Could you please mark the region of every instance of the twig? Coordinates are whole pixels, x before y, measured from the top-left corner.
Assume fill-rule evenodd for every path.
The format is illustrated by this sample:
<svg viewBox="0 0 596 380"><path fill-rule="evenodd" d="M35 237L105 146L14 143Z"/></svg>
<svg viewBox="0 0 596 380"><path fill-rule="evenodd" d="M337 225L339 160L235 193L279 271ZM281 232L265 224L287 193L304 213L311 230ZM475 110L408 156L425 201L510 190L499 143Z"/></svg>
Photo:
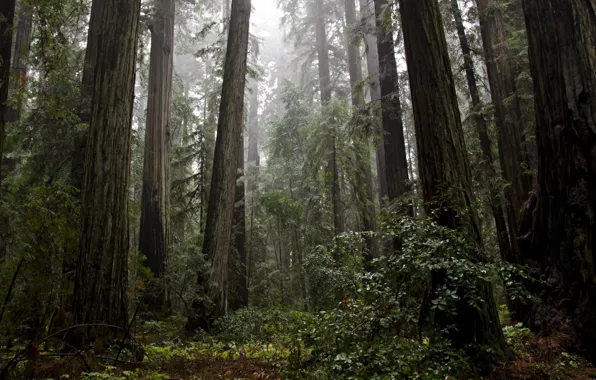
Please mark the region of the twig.
<svg viewBox="0 0 596 380"><path fill-rule="evenodd" d="M10 284L3 304L2 309L0 312L0 322L2 321L5 310L7 305L9 301L17 278L23 263L24 263L24 258L21 258L16 269Z"/></svg>

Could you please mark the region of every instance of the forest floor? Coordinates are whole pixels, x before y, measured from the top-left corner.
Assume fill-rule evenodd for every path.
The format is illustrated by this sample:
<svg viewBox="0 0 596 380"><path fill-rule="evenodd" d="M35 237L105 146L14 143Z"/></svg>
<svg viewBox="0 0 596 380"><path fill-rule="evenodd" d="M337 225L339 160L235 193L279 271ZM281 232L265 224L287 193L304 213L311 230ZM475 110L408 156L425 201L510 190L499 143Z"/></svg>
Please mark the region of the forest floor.
<svg viewBox="0 0 596 380"><path fill-rule="evenodd" d="M7 378L64 379L96 379L115 380L138 379L198 379L205 380L228 379L257 379L266 380L298 378L303 379L333 379L338 377L324 377L312 372L308 360L297 364L291 357L291 349L277 343L263 343L237 344L206 335L195 339L186 339L180 319L173 323L147 322L137 329L134 344L125 349L111 348L101 354L84 353L66 356L50 351L40 351L34 360L20 360ZM517 379L575 379L580 380L596 378L596 370L578 356L566 352L563 348L566 338L564 334L548 338L540 338L520 326L507 326L504 332L515 352L515 359L508 364L495 367L492 373L484 378L492 380ZM471 379L480 377L469 374L457 377L448 376L444 379ZM7 363L0 360L0 369ZM392 379L395 377L374 377Z"/></svg>

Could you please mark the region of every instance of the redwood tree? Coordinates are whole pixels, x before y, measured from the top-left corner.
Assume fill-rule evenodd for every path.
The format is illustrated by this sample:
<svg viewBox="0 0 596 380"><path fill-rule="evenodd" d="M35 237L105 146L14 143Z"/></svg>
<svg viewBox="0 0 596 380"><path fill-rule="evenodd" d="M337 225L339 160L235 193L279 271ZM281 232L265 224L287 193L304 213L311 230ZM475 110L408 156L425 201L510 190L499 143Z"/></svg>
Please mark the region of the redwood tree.
<svg viewBox="0 0 596 380"><path fill-rule="evenodd" d="M458 0L450 0L456 28L464 61L464 67L470 96L472 103L472 115L475 127L480 143L482 154L482 164L481 169L483 177L487 180L491 178L498 178L493 157L492 144L489 137L487 122L481 111L483 105L481 100L476 78L471 52L462 17L461 11L458 4ZM500 189L489 185L489 197L488 201L494 218L501 257L506 260L510 260L511 250L507 228L505 214L503 209L501 193Z"/></svg>
<svg viewBox="0 0 596 380"><path fill-rule="evenodd" d="M576 341L581 342L592 360L596 360L596 268L596 231L594 220L596 209L596 76L594 72L596 65L596 6L593 1L575 0L524 0L523 5L529 41L530 66L534 83L536 119L536 142L538 150L537 189L525 212L521 249L524 256L535 259L541 264L543 277L549 286L541 293L542 302L533 318L547 334L558 329L568 320L575 331Z"/></svg>
<svg viewBox="0 0 596 380"><path fill-rule="evenodd" d="M80 229L80 238L74 288L74 318L76 324L102 323L127 328L127 270L129 241L128 236L128 186L136 53L140 7L140 0L102 0L105 6L98 9L97 20L102 36L98 41L92 91L89 132L85 168L85 182L83 190ZM99 335L111 335L90 327L88 332L76 334L80 338L88 337L92 339ZM78 338L77 344L85 343Z"/></svg>
<svg viewBox="0 0 596 380"><path fill-rule="evenodd" d="M384 197L387 193L387 180L385 166L385 155L384 136L382 120L381 95L381 91L379 75L379 59L378 55L374 4L373 0L359 0L360 9L365 27L364 34L364 44L367 64L369 91L374 116L373 121L374 129L378 137L376 156L378 191L379 198Z"/></svg>
<svg viewBox="0 0 596 380"><path fill-rule="evenodd" d="M315 39L318 61L319 83L321 102L323 108L329 104L332 96L330 67L329 62L329 51L325 21L325 13L324 0L315 0L315 5L313 9L315 22ZM327 173L331 180L330 185L330 192L332 203L334 231L336 236L343 231L343 214L341 200L341 190L339 180L339 172L337 156L335 129L332 132L332 138L331 145L332 155L328 162Z"/></svg>
<svg viewBox="0 0 596 380"><path fill-rule="evenodd" d="M249 28L251 0L232 0L232 5L224 70L223 84L218 122L218 130L216 139L213 168L209 198L203 248L203 253L212 265L208 280L201 272L198 279L198 292L206 291L209 301L197 300L193 303L194 314L188 319L187 328L194 331L197 327L208 328L212 320L224 315L228 308L229 281L228 276L229 253L231 246L238 157L238 149L241 149L239 137L242 133L245 85L246 81Z"/></svg>
<svg viewBox="0 0 596 380"><path fill-rule="evenodd" d="M421 189L428 216L432 215L440 225L460 230L481 245L481 235L477 218L473 209L474 197L472 190L472 181L453 78L439 6L436 0L399 0L415 123ZM456 302L456 314L436 311L435 322L440 328L448 329L448 336L457 347L488 346L500 355L508 351L499 320L492 287L489 283L476 283L483 303L478 308L465 301L463 296ZM433 292L440 288L445 280L445 272L437 270L432 273ZM480 260L484 259L479 255L473 259Z"/></svg>
<svg viewBox="0 0 596 380"><path fill-rule="evenodd" d="M93 0L92 2L83 69L79 109L78 112L82 128L76 132L73 142L73 150L71 163L70 180L70 184L75 187L82 190L85 174L85 158L88 134L88 125L90 118L91 105L96 62L98 57L98 49L100 32L101 12L105 5L104 0Z"/></svg>
<svg viewBox="0 0 596 380"><path fill-rule="evenodd" d="M6 111L8 96L11 58L12 52L12 33L15 9L15 0L3 0L0 6L0 170L1 168L5 135L6 115Z"/></svg>
<svg viewBox="0 0 596 380"><path fill-rule="evenodd" d="M372 170L370 162L370 153L368 136L357 136L356 140L358 156L358 160L357 164L361 174L364 179L364 183L360 181L360 187L355 189L359 196L361 205L360 210L362 218L362 226L365 231L374 231L374 219L375 215L373 186L372 177ZM349 29L354 27L356 16L355 4L354 0L344 0L345 19L347 27L346 37L347 39L347 45L348 65L351 89L352 101L352 105L356 110L364 105L364 94L358 87L362 81L362 74L361 59L359 49ZM374 253L373 240L370 236L367 239L367 248L368 252L365 258L366 261L371 261Z"/></svg>
<svg viewBox="0 0 596 380"><path fill-rule="evenodd" d="M168 312L168 298L163 276L165 272L168 255L169 189L170 152L171 148L170 132L172 105L173 54L174 44L174 0L157 0L153 19L150 26L151 36L151 48L149 68L148 96L145 141L139 244L139 252L146 257L146 264L157 279L157 283L149 289L145 298L150 310L157 312Z"/></svg>
<svg viewBox="0 0 596 380"><path fill-rule="evenodd" d="M388 196L389 200L397 200L405 194L408 177L408 172L403 128L401 104L397 90L398 78L397 65L395 57L391 10L388 0L374 0L377 36L377 47L378 51L382 114L382 120L384 139L385 166L387 185L387 193L381 196Z"/></svg>
<svg viewBox="0 0 596 380"><path fill-rule="evenodd" d="M528 154L525 151L525 140L521 115L520 104L516 94L515 79L515 72L509 59L509 49L507 37L507 29L501 9L502 0L476 0L480 17L480 24L492 100L495 110L495 114L498 133L499 160L503 178L506 183L504 190L507 203L507 216L512 254L507 258L513 262L519 262L517 241L519 225L519 217L523 203L528 199L532 184L532 175L528 173L532 169Z"/></svg>

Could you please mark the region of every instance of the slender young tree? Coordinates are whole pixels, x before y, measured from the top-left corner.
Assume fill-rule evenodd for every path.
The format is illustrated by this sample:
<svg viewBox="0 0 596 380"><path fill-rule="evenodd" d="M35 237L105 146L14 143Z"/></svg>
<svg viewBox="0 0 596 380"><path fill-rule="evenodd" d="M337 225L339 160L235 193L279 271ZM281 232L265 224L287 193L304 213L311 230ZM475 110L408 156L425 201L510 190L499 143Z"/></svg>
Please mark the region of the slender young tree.
<svg viewBox="0 0 596 380"><path fill-rule="evenodd" d="M364 93L359 88L362 78L362 73L361 60L359 48L349 29L355 26L356 17L355 0L344 0L345 19L347 28L346 34L347 44L348 66L350 80L352 105L356 110L364 105ZM356 190L360 194L361 208L360 212L363 220L362 227L365 231L374 231L375 228L374 223L375 216L373 186L372 179L372 170L370 162L370 153L368 137L364 137L358 136L357 140L359 157L358 162L359 169L365 179L365 183ZM367 262L372 260L374 253L373 241L372 237L367 237L367 248L368 252L365 258Z"/></svg>
<svg viewBox="0 0 596 380"><path fill-rule="evenodd" d="M148 97L145 136L145 143L139 241L139 252L146 257L146 264L158 282L148 290L145 299L150 310L154 312L167 312L168 304L167 289L163 279L165 273L168 256L169 216L169 182L171 139L172 89L174 41L174 15L175 9L174 0L157 0L155 4L155 13L150 25L151 37L151 47L149 67Z"/></svg>
<svg viewBox="0 0 596 380"><path fill-rule="evenodd" d="M379 76L379 61L377 45L374 0L359 0L360 10L364 19L363 24L365 25L364 42L366 57L370 98L373 106L373 121L374 129L378 136L376 154L376 158L378 189L378 194L380 199L387 195L387 179L385 165L385 151L384 134L382 120L381 95L381 88Z"/></svg>
<svg viewBox="0 0 596 380"><path fill-rule="evenodd" d="M382 112L382 121L384 137L385 166L387 183L387 193L381 196L386 196L392 201L398 199L404 195L408 179L408 173L402 117L401 103L399 99L397 88L398 78L397 65L395 57L393 34L393 25L390 7L388 0L374 0L377 36L377 46L379 58L379 66Z"/></svg>
<svg viewBox="0 0 596 380"><path fill-rule="evenodd" d="M525 141L519 100L516 95L515 80L515 72L509 60L509 50L507 38L507 26L504 21L501 9L501 0L476 0L480 17L480 25L488 76L498 131L499 160L503 178L506 183L505 190L505 196L507 203L507 215L511 248L510 260L519 262L519 251L517 241L519 226L519 216L524 202L528 199L532 184L532 175L528 173L532 168L524 146Z"/></svg>
<svg viewBox="0 0 596 380"><path fill-rule="evenodd" d="M320 87L321 106L324 108L330 103L332 94L330 69L329 62L329 51L325 21L325 13L324 0L315 0L314 14L315 22L315 34L318 62L319 81ZM336 135L336 131L332 130L332 155L329 161L327 171L328 175L331 179L330 193L332 201L333 211L334 230L336 235L340 234L344 230L343 221L343 214L341 200L341 190L339 180L339 170L337 160Z"/></svg>
<svg viewBox="0 0 596 380"><path fill-rule="evenodd" d="M238 152L243 123L244 96L246 79L251 0L232 0L232 6L224 70L223 84L214 157L213 171L210 190L203 249L203 253L211 264L211 272L207 281L201 273L198 279L198 290L206 290L211 303L196 300L193 304L194 315L189 318L187 328L194 331L197 327L208 328L212 320L224 315L228 308L228 267L236 187L236 176L238 160Z"/></svg>
<svg viewBox="0 0 596 380"><path fill-rule="evenodd" d="M480 245L482 244L478 221L473 209L474 196L472 190L471 170L468 161L453 78L439 6L436 0L399 0L416 130L420 181L427 214L432 215L440 225L464 231ZM456 313L436 311L435 324L448 330L448 336L457 347L488 346L502 358L508 350L499 321L492 286L486 283L478 283L480 295L484 302L478 308L465 301L463 295L456 305ZM433 293L445 282L445 271L433 271L432 276Z"/></svg>
<svg viewBox="0 0 596 380"><path fill-rule="evenodd" d="M5 132L6 118L6 112L9 88L10 69L12 50L12 37L15 8L15 0L4 0L0 5L0 170L2 167L2 161L4 144L6 131ZM0 173L0 184L2 177Z"/></svg>
<svg viewBox="0 0 596 380"><path fill-rule="evenodd" d="M461 11L458 4L458 0L450 0L456 28L464 61L464 67L469 91L472 104L472 111L474 123L479 140L482 153L482 165L481 170L485 178L497 178L498 176L496 172L492 149L492 144L489 137L486 119L481 112L483 105L481 100L476 78L471 52L462 17ZM502 198L499 189L494 186L489 186L489 202L495 223L500 252L503 259L510 261L511 259L510 245L505 214L502 205Z"/></svg>
<svg viewBox="0 0 596 380"><path fill-rule="evenodd" d="M140 4L140 0L102 0L105 6L98 9L99 14L94 14L102 37L98 41L93 83L89 132L85 169L85 184L83 189L80 230L80 238L74 288L74 319L77 324L104 323L124 328L128 328L126 291L127 285L128 241L128 186L136 53ZM89 328L77 333L75 343L80 345L85 343L85 337L92 339L100 335L107 336L112 335L98 329Z"/></svg>
<svg viewBox="0 0 596 380"><path fill-rule="evenodd" d="M568 320L577 333L573 336L581 342L591 360L596 360L596 266L596 229L594 223L596 208L596 76L594 72L596 65L596 6L593 1L573 0L524 0L523 5L529 41L530 66L534 83L536 122L536 142L538 150L538 182L536 190L524 213L521 245L523 256L532 258L541 263L543 278L547 279L548 287L541 293L542 303L531 320L538 321L542 329L557 329L561 321Z"/></svg>
<svg viewBox="0 0 596 380"><path fill-rule="evenodd" d="M254 177L258 174L258 168L260 164L258 148L259 136L259 122L258 118L259 96L259 88L258 81L254 80L251 84L251 91L249 116L248 139L248 150L247 154L248 174L249 178L247 181L247 187L250 192L254 192L256 189L256 181Z"/></svg>

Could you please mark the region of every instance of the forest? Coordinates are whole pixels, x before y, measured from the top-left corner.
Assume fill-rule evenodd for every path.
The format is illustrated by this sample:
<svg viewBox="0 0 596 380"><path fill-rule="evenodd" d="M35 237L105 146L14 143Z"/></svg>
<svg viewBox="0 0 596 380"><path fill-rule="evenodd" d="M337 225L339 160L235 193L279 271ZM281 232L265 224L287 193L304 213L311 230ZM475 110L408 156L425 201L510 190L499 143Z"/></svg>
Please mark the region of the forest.
<svg viewBox="0 0 596 380"><path fill-rule="evenodd" d="M367 380L418 379L596 379L596 0L0 0L0 379L360 379Z"/></svg>

